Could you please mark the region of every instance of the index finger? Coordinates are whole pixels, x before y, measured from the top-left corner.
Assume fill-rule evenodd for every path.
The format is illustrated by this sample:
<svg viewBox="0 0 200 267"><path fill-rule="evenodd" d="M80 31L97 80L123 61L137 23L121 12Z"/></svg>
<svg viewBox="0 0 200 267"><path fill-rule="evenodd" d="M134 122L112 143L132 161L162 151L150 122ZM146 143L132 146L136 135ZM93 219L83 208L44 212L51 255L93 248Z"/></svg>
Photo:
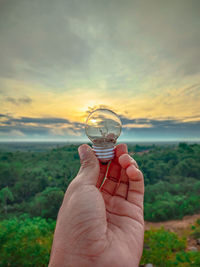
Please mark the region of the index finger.
<svg viewBox="0 0 200 267"><path fill-rule="evenodd" d="M99 161L100 167L100 172L96 187L100 188L102 184L106 174L107 170L107 168L109 168L107 177L109 175L111 170L111 173L115 179L118 179L118 174L120 174L120 168L118 160L119 158L122 154L126 154L128 150L127 149L127 145L125 144L120 144L115 147L115 156L113 160L111 161L110 165L108 164L105 165L100 162Z"/></svg>
<svg viewBox="0 0 200 267"><path fill-rule="evenodd" d="M123 154L127 154L128 152L127 145L125 144L120 144L116 146L115 151L115 157L112 162L114 162L118 164L119 164L118 160L121 155Z"/></svg>
<svg viewBox="0 0 200 267"><path fill-rule="evenodd" d="M126 144L120 144L116 146L115 151L115 158L112 160L108 170L107 177L109 179L118 181L117 180L119 179L121 171L121 167L119 163L119 157L124 154L128 153L127 146Z"/></svg>

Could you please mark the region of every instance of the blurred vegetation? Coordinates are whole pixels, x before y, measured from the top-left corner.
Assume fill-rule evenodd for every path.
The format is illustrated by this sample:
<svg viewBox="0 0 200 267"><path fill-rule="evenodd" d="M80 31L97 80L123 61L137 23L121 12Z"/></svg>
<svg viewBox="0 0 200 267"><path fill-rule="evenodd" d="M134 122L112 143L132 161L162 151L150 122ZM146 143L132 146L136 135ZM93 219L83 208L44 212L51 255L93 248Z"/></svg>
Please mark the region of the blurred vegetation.
<svg viewBox="0 0 200 267"><path fill-rule="evenodd" d="M47 220L43 218L37 217L33 218L29 218L26 214L18 218L14 217L8 220L4 220L0 222L0 266L25 267L33 266L44 267L48 265L50 251L52 243L53 233L55 226L55 222L50 219Z"/></svg>
<svg viewBox="0 0 200 267"><path fill-rule="evenodd" d="M191 227L192 231L191 236L197 240L198 238L199 240L199 246L200 244L200 220L199 218L196 222L196 224Z"/></svg>
<svg viewBox="0 0 200 267"><path fill-rule="evenodd" d="M188 267L192 266L196 267L200 266L200 251L186 251L186 238L180 238L174 233L161 228L157 230L153 229L145 232L144 242L144 246L143 255L141 260L141 264L151 263L155 266L164 267L170 267L174 266L183 267Z"/></svg>
<svg viewBox="0 0 200 267"><path fill-rule="evenodd" d="M58 210L62 201L64 194L68 185L75 176L79 168L79 159L76 145L70 145L65 147L39 152L23 151L11 151L13 152L0 151L0 211L0 219L9 218L15 215L19 215L24 213L28 213L32 216L40 216L46 218L56 219ZM10 197L3 197L3 193L5 190L10 192ZM5 214L5 205L6 207L6 214ZM6 206L5 203L5 198L6 200Z"/></svg>
<svg viewBox="0 0 200 267"><path fill-rule="evenodd" d="M181 143L177 146L170 146L162 147L156 146L145 150L145 153L139 155L136 153L134 157L138 163L144 175L145 185L145 189L144 210L145 220L152 221L163 221L171 219L181 219L183 216L198 213L200 209L200 145L198 144L189 145L185 143ZM130 151L134 151L134 147L129 147Z"/></svg>
<svg viewBox="0 0 200 267"><path fill-rule="evenodd" d="M49 258L55 225L55 221L38 217L31 218L25 214L18 217L19 218L14 217L10 219L1 221L0 224L0 266L5 267L10 266L15 267L43 267L48 266ZM186 245L187 243L186 238L180 238L174 233L161 228L157 230L153 229L145 232L143 256L140 265L151 263L155 266L164 267L178 266L179 267L188 267L192 266L196 267L200 266L200 251L186 251ZM200 227L199 223L197 227Z"/></svg>
<svg viewBox="0 0 200 267"><path fill-rule="evenodd" d="M68 145L63 147L59 147L42 151L42 145L40 145L40 150L34 151L21 149L16 151L5 151L5 147L0 152L0 219L11 218L12 216L27 213L31 216L38 216L55 219L65 191L68 185L78 172L79 166L79 159L77 151L77 145ZM186 215L197 213L200 211L200 144L192 144L180 143L179 145L157 146L153 145L149 146L129 145L129 153L133 154L144 174L145 188L144 210L145 220L152 221L163 221L171 219L179 219ZM29 150L32 147L28 146Z"/></svg>
<svg viewBox="0 0 200 267"><path fill-rule="evenodd" d="M80 166L77 150L78 145L68 145L55 148L49 147L45 149L39 144L36 149L32 149L31 145L26 145L28 150L23 147L7 150L5 145L0 151L0 262L0 266L47 266L55 222L59 208L68 185L76 175ZM152 221L163 221L173 219L179 219L186 215L199 213L200 209L200 145L181 143L177 145L167 145L163 146L149 145L128 145L129 152L135 158L144 174L145 188L144 210L145 220ZM180 238L175 234L161 229L146 231L145 236L145 243L142 264L150 262L158 266L200 266L200 251L186 251L186 240ZM191 228L191 236L196 239L200 238L200 221Z"/></svg>

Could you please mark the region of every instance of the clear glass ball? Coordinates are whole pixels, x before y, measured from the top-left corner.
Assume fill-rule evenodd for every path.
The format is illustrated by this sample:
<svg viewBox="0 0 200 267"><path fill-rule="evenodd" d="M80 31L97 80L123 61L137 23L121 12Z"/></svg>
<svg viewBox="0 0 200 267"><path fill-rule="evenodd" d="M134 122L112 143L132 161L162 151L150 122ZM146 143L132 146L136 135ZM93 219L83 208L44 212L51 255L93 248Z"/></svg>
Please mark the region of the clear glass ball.
<svg viewBox="0 0 200 267"><path fill-rule="evenodd" d="M108 109L97 109L90 113L90 114L87 119L85 129L87 135L90 140L97 146L103 146L108 147L109 145L113 146L116 142L121 132L122 124L120 119L117 114L112 111Z"/></svg>

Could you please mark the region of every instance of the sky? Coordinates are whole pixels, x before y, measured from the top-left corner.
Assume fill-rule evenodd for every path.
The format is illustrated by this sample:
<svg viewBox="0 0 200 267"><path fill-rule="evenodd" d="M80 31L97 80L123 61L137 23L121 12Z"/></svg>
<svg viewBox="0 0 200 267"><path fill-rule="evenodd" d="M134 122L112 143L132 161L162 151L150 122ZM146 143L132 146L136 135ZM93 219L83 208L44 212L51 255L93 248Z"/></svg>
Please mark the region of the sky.
<svg viewBox="0 0 200 267"><path fill-rule="evenodd" d="M72 141L87 140L84 130L85 121L90 111L100 107L105 107L117 112L124 126L119 141L200 141L200 0L194 0L97 0L0 0L0 141Z"/></svg>

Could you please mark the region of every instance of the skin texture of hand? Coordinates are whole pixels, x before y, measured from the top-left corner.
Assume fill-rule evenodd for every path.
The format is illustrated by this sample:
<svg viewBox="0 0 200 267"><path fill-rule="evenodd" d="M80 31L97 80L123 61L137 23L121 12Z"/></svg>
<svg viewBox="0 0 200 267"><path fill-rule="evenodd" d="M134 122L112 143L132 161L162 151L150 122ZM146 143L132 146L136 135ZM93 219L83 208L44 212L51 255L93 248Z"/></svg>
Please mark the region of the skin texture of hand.
<svg viewBox="0 0 200 267"><path fill-rule="evenodd" d="M66 191L64 199L58 215L51 254L49 267L85 267L89 266L102 267L133 267L138 266L141 258L143 247L144 228L143 211L143 203L144 187L143 176L136 163L128 154L126 145L121 144L116 147L115 154L115 159L112 161L106 175L107 165L103 165L99 162L91 148L87 145L83 145L79 147L79 152L81 163L81 167L78 174L71 183Z"/></svg>

